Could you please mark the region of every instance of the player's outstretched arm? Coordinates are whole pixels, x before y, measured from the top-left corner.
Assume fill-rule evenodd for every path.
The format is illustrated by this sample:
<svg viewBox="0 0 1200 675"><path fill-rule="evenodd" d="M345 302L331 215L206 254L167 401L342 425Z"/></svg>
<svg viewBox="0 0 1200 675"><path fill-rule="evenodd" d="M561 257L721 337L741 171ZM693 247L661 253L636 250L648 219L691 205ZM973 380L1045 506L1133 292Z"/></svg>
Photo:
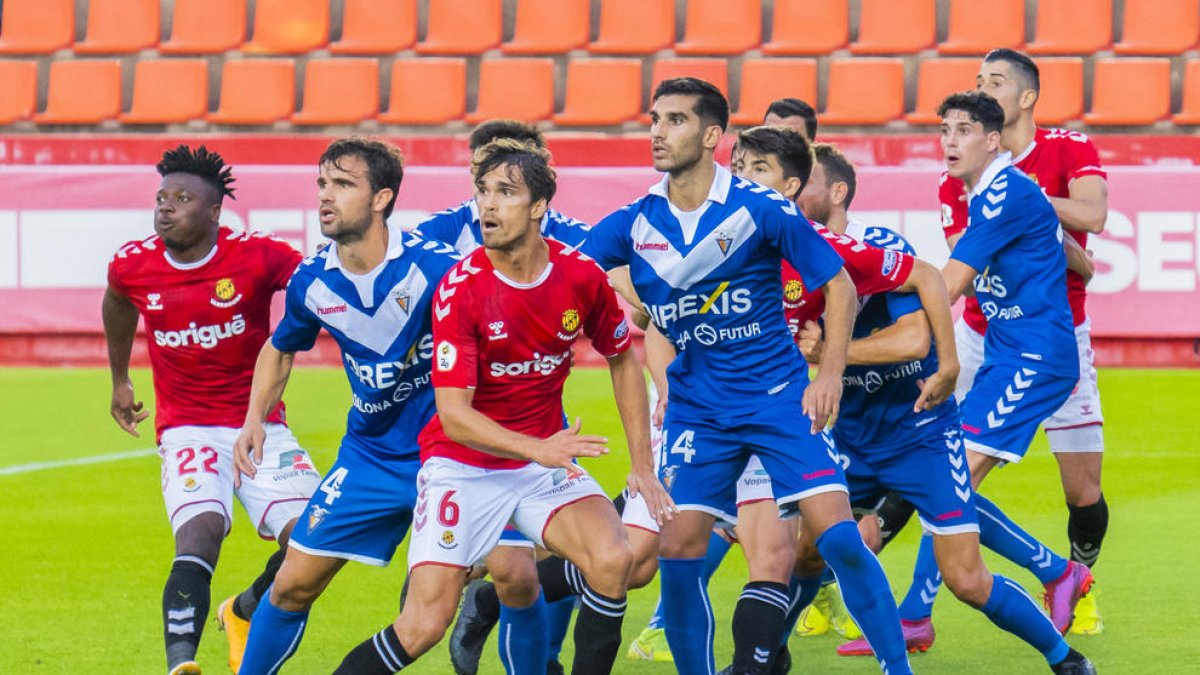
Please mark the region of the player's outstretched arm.
<svg viewBox="0 0 1200 675"><path fill-rule="evenodd" d="M669 386L666 374L667 368L677 355L674 345L653 324L649 324L645 329L644 349L647 368L658 395L657 405L653 413L652 424L658 427L662 426L668 401Z"/></svg>
<svg viewBox="0 0 1200 675"><path fill-rule="evenodd" d="M107 345L112 385L112 393L110 413L121 429L136 437L140 436L136 426L148 417L150 412L143 410L143 402L137 400L129 374L129 363L138 320L138 311L129 299L107 287L102 302L102 318Z"/></svg>
<svg viewBox="0 0 1200 675"><path fill-rule="evenodd" d="M607 359L616 402L627 440L631 459L631 470L627 482L631 496L643 495L650 512L659 524L672 519L675 508L673 502L661 484L656 474L650 442L647 397L642 369L633 351L626 351Z"/></svg>
<svg viewBox="0 0 1200 675"><path fill-rule="evenodd" d="M806 389L803 396L803 410L812 422L811 431L816 434L838 415L842 390L842 377L846 364L847 352L855 314L856 294L854 285L845 269L841 269L822 287L825 297L825 339L822 351L820 369L817 376Z"/></svg>
<svg viewBox="0 0 1200 675"><path fill-rule="evenodd" d="M606 437L579 434L581 424L578 418L572 427L561 431L546 439L541 439L509 430L477 410L472 405L474 390L455 387L434 387L438 415L444 431L451 440L479 451L505 458L531 461L550 468L563 467L574 473L581 470L572 461L579 457L597 457L608 453Z"/></svg>
<svg viewBox="0 0 1200 675"><path fill-rule="evenodd" d="M1108 197L1106 179L1096 175L1079 176L1072 180L1069 187L1069 197L1061 198L1050 197L1049 199L1057 214L1064 228L1096 234L1103 232L1106 222L1108 209L1107 202Z"/></svg>
<svg viewBox="0 0 1200 675"><path fill-rule="evenodd" d="M1071 236L1063 236L1063 244L1068 269L1075 272L1081 276L1086 284L1094 277L1095 268L1094 263L1089 253Z"/></svg>
<svg viewBox="0 0 1200 675"><path fill-rule="evenodd" d="M928 409L941 404L954 392L956 380L959 373L959 362L957 357L953 321L948 292L945 281L937 269L918 258L908 279L901 290L911 286L919 296L930 325L938 355L938 371L925 379L915 410Z"/></svg>
<svg viewBox="0 0 1200 675"><path fill-rule="evenodd" d="M251 478L255 477L257 465L261 464L266 434L263 421L281 400L294 363L294 353L280 351L268 340L263 346L256 362L244 425L233 448L235 488L240 486L242 473Z"/></svg>

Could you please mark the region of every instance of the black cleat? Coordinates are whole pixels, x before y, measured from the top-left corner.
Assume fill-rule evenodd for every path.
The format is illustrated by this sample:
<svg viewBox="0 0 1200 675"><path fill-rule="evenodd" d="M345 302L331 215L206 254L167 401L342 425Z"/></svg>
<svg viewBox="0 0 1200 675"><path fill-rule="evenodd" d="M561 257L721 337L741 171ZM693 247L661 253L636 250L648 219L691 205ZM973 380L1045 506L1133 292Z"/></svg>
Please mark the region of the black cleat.
<svg viewBox="0 0 1200 675"><path fill-rule="evenodd" d="M558 660L550 660L547 664L547 669L546 671L547 675L565 675L564 667Z"/></svg>
<svg viewBox="0 0 1200 675"><path fill-rule="evenodd" d="M470 583L466 588L462 605L449 640L449 649L452 665L456 675L477 675L482 652L487 639L497 620L493 617L482 616L478 609L476 598L479 591L491 582L477 580Z"/></svg>
<svg viewBox="0 0 1200 675"><path fill-rule="evenodd" d="M780 646L773 657L773 661L771 665L771 675L788 675L792 668L792 658L789 650L786 644Z"/></svg>
<svg viewBox="0 0 1200 675"><path fill-rule="evenodd" d="M1051 670L1057 675L1096 675L1097 671L1095 667L1087 658L1077 651L1072 648L1065 659L1059 663L1051 666Z"/></svg>

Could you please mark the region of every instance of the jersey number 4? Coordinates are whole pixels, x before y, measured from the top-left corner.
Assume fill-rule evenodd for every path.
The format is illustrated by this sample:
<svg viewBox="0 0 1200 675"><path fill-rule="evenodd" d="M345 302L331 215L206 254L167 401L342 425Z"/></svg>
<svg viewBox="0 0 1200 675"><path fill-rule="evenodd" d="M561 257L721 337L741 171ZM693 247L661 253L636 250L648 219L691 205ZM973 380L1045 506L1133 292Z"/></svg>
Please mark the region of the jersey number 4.
<svg viewBox="0 0 1200 675"><path fill-rule="evenodd" d="M690 463L695 453L693 446L695 433L694 430L687 429L680 434L672 445L670 451L671 455L682 454L684 463Z"/></svg>
<svg viewBox="0 0 1200 675"><path fill-rule="evenodd" d="M180 476L197 473L199 471L212 474L218 474L216 463L218 459L218 452L210 447L202 447L198 448L184 447L175 452L178 463L178 472ZM196 466L197 455L200 456L200 467Z"/></svg>
<svg viewBox="0 0 1200 675"><path fill-rule="evenodd" d="M326 495L324 501L325 505L332 505L335 500L342 495L341 488L344 481L348 474L348 469L344 467L340 467L331 472L321 484L318 489Z"/></svg>

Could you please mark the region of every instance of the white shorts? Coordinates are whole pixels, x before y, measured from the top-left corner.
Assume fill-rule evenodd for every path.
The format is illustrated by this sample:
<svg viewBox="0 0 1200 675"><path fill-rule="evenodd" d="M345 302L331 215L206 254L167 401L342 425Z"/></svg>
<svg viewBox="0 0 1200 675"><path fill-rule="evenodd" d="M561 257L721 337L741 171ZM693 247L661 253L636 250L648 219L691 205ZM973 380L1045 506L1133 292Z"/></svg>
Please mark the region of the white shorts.
<svg viewBox="0 0 1200 675"><path fill-rule="evenodd" d="M1102 429L1103 421L1097 375L1090 335L1091 323L1089 318L1074 328L1079 356L1080 379L1067 400L1052 416L1043 422L1051 450L1056 453L1077 452L1103 452L1104 446ZM957 382L955 395L960 403L973 385L976 374L984 359L984 337L971 328L960 317L955 326L956 346L960 363L960 373Z"/></svg>
<svg viewBox="0 0 1200 675"><path fill-rule="evenodd" d="M219 513L225 518L227 533L231 525L232 503L234 495L242 503L261 537L272 540L290 521L299 517L320 482L320 475L307 452L303 450L287 426L280 424L267 424L263 460L253 480L244 476L240 488L234 490L232 450L241 429L210 426L183 426L165 429L160 440L159 454L162 460L162 493L173 533L194 516L204 513Z"/></svg>
<svg viewBox="0 0 1200 675"><path fill-rule="evenodd" d="M565 468L550 469L533 463L517 469L486 469L435 456L424 463L417 476L418 495L408 556L409 568L430 564L467 568L482 561L496 546L506 526L510 524L536 544L544 547L543 531L555 514L564 507L590 497L608 498L600 487L586 472L570 479Z"/></svg>

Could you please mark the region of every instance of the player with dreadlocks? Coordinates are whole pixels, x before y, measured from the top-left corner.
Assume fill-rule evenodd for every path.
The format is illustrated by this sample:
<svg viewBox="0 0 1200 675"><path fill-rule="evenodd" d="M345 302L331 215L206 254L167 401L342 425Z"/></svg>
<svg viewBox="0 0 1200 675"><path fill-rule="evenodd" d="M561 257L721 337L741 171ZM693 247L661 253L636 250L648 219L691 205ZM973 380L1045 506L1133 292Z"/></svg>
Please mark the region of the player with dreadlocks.
<svg viewBox="0 0 1200 675"><path fill-rule="evenodd" d="M233 197L233 175L219 154L182 145L165 153L156 168L162 178L155 197L154 235L121 246L110 263L102 310L112 378L111 414L122 430L139 437L138 424L150 416L135 393L128 367L140 314L144 324L157 404L155 431L162 463L162 492L175 543L175 554L163 592L162 612L169 675L199 674L195 656L210 604L210 583L222 542L230 529L233 497L237 495L263 538L276 540L280 547L250 587L220 605L218 620L230 639L230 667L238 671L251 616L283 560L283 551L293 526L319 482L318 471L285 424L282 402L271 411L267 426L266 455L258 475L235 487L232 451L246 413L256 357L270 332L270 306L273 293L284 289L303 256L285 242L260 233L240 233L219 225L224 197Z"/></svg>

